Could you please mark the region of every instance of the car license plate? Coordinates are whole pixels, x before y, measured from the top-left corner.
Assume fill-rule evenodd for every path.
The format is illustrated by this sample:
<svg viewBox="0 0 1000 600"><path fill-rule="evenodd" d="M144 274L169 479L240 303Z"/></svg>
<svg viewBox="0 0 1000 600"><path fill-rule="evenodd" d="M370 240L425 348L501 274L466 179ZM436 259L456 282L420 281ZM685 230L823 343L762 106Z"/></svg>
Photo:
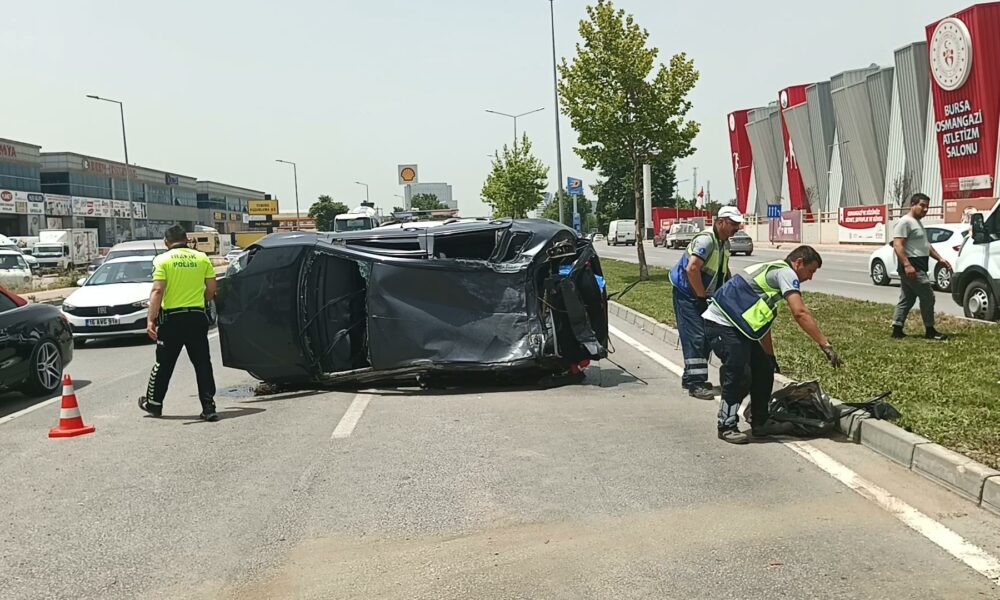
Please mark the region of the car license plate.
<svg viewBox="0 0 1000 600"><path fill-rule="evenodd" d="M98 327L111 326L118 325L118 319L114 318L100 318L96 319L85 319L85 327Z"/></svg>

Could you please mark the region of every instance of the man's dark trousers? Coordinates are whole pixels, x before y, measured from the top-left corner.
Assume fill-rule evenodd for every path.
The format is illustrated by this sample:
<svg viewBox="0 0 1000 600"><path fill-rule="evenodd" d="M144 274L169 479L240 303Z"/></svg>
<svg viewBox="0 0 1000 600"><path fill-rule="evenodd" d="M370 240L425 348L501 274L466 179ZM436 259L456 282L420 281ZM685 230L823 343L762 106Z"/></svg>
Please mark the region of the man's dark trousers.
<svg viewBox="0 0 1000 600"><path fill-rule="evenodd" d="M706 339L711 349L722 360L723 366L720 370L722 391L718 421L719 430L735 427L739 421L738 410L749 389L751 398L751 417L754 425L761 426L767 420L769 403L774 383L774 369L772 360L759 343L748 338L735 328L705 321Z"/></svg>
<svg viewBox="0 0 1000 600"><path fill-rule="evenodd" d="M174 312L169 310L161 313L157 334L156 362L150 376L146 397L149 404L162 410L162 406L174 368L182 348L186 348L188 356L194 366L200 400L204 414L213 414L216 409L214 399L216 391L208 341L209 324L207 314L203 311Z"/></svg>
<svg viewBox="0 0 1000 600"><path fill-rule="evenodd" d="M676 316L684 361L684 370L682 378L682 387L689 390L701 387L707 387L709 371L708 359L710 352L705 336L705 327L698 301L674 288L673 299L673 305Z"/></svg>

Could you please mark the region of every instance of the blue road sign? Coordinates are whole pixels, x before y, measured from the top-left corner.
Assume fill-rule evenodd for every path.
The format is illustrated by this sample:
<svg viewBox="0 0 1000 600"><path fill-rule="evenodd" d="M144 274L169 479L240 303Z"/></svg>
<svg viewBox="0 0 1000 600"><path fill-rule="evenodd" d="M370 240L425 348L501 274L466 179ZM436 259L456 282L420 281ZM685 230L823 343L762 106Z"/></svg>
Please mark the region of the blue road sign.
<svg viewBox="0 0 1000 600"><path fill-rule="evenodd" d="M571 177L567 177L567 193L570 195L583 195L583 183L581 179Z"/></svg>
<svg viewBox="0 0 1000 600"><path fill-rule="evenodd" d="M573 218L573 228L579 233L581 230L581 219L579 213L574 213Z"/></svg>
<svg viewBox="0 0 1000 600"><path fill-rule="evenodd" d="M782 206L779 204L767 204L767 219L780 219L782 214Z"/></svg>

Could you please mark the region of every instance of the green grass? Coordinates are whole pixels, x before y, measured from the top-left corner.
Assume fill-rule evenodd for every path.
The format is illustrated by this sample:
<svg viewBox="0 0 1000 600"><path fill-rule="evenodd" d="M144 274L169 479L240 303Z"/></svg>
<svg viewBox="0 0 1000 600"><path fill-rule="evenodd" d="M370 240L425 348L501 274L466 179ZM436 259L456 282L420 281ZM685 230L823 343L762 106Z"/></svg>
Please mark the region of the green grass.
<svg viewBox="0 0 1000 600"><path fill-rule="evenodd" d="M937 327L952 338L944 343L923 340L918 307L911 314L905 331L912 336L901 341L889 338L892 306L811 292L805 283L803 296L822 329L847 365L834 371L814 342L800 330L784 306L773 328L776 353L784 375L797 380L818 379L829 394L846 402L863 401L892 389L890 401L903 414L896 424L993 467L1000 469L1000 330L998 326L938 315ZM637 285L618 302L675 327L669 280L666 270L650 267L651 280ZM638 279L638 265L602 258L609 294L618 291ZM951 298L939 293L939 301L950 302Z"/></svg>

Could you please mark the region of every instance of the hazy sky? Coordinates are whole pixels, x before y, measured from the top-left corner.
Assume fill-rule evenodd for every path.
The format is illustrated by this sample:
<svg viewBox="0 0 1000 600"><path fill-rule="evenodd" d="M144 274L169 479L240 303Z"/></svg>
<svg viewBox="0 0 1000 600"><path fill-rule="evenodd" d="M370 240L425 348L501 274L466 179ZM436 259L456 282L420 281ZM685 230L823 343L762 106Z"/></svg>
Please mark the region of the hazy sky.
<svg viewBox="0 0 1000 600"><path fill-rule="evenodd" d="M418 163L421 182L449 181L466 217L487 214L478 194L490 167L489 154L513 137L511 120L484 112L489 108L514 114L545 106L545 111L518 120L519 128L531 135L537 155L549 165L552 190L556 184L549 8L548 0L477 0L261 1L175 0L169 3L53 0L4 3L1 43L4 91L0 96L0 136L43 145L43 151L73 151L121 161L122 153L117 107L84 98L89 93L125 100L131 163L276 193L284 209L295 209L291 167L273 162L276 157L298 162L302 211L321 193L354 206L365 197L358 180L370 184L372 200L387 209L399 203L396 164ZM616 5L634 14L666 61L672 53L687 51L701 73L691 116L703 124L695 155L679 163L678 177L685 180L697 166L699 186L708 179L715 199L734 197L725 117L729 110L767 104L785 86L825 79L840 71L875 64L891 65L893 49L924 38L924 26L972 3L954 0L775 2L619 0ZM555 0L557 53L572 56L586 0ZM563 173L594 182L572 150L577 137L563 117ZM691 194L691 181L681 184L682 194Z"/></svg>

